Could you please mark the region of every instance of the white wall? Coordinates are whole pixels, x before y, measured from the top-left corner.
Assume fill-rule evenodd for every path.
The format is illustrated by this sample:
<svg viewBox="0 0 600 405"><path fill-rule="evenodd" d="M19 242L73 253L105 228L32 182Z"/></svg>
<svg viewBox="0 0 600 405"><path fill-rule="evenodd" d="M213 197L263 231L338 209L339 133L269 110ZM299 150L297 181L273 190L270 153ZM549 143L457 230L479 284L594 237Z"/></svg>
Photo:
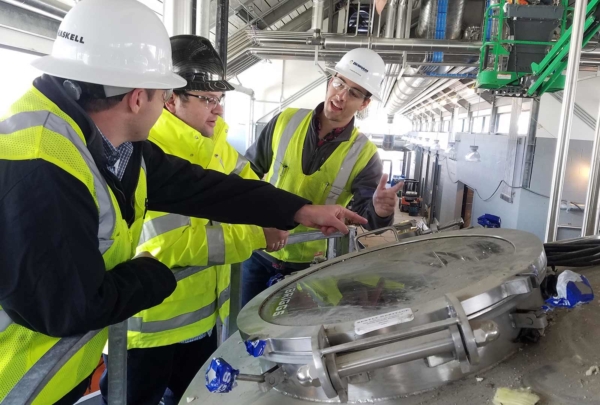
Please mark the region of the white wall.
<svg viewBox="0 0 600 405"><path fill-rule="evenodd" d="M256 99L254 115L254 121L258 120L270 111L278 107L281 100L289 97L322 76L320 70L311 61L297 61L265 60L258 63L242 73L238 77L243 85L254 90ZM295 102L291 106L297 108L315 108L324 98L327 84L323 84ZM283 80L283 93L282 90L282 78Z"/></svg>
<svg viewBox="0 0 600 405"><path fill-rule="evenodd" d="M594 74L589 72L580 72L576 93L576 103L593 117L597 118L600 101L600 78ZM546 138L556 138L558 130L562 104L550 94L544 94L541 99L537 130L537 137ZM573 117L573 125L570 139L579 140L593 140L594 134L594 130L585 124L575 115Z"/></svg>
<svg viewBox="0 0 600 405"><path fill-rule="evenodd" d="M541 99L536 136L540 138L556 138L558 131L562 104L551 95L549 94L544 94ZM573 115L573 124L571 132L571 139L578 140L593 140L594 133L593 129L589 127L580 119L575 115ZM578 94L578 105L581 94ZM594 113L593 117L598 113Z"/></svg>

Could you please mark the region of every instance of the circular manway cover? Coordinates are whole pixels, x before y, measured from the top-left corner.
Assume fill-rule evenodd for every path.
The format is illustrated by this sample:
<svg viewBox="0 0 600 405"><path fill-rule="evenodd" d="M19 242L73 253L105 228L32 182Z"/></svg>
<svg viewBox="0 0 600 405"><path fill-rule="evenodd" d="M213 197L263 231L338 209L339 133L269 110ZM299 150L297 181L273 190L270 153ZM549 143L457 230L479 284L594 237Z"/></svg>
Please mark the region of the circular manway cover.
<svg viewBox="0 0 600 405"><path fill-rule="evenodd" d="M299 327L354 321L405 308L413 308L462 289L493 275L502 278L528 271L528 267L544 253L541 242L533 235L517 231L496 231L503 236L480 230L454 232L428 239L419 239L361 253L349 259L324 266L300 278L271 295L262 305L260 311L261 318L271 324Z"/></svg>

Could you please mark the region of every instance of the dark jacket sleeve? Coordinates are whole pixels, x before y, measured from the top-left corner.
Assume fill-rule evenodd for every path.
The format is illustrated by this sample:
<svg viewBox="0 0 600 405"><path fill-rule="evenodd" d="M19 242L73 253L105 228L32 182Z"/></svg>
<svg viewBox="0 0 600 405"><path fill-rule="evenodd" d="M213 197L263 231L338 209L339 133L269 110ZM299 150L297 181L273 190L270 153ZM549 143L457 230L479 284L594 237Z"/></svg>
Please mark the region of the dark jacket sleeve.
<svg viewBox="0 0 600 405"><path fill-rule="evenodd" d="M252 168L259 178L263 178L265 174L269 172L273 159L273 155L272 144L275 127L280 114L277 114L263 129L258 139L247 151L245 157L250 161Z"/></svg>
<svg viewBox="0 0 600 405"><path fill-rule="evenodd" d="M56 166L41 160L0 162L0 304L14 322L37 332L56 337L63 337L99 329L124 320L142 310L159 304L175 290L176 282L171 272L166 266L151 258L133 259L107 271L98 247L98 210L89 192L80 181Z"/></svg>
<svg viewBox="0 0 600 405"><path fill-rule="evenodd" d="M352 184L351 189L353 195L354 201L352 206L352 210L367 219L368 223L365 227L370 230L374 230L380 228L393 225L394 219L394 215L387 217L379 217L375 211L373 204L373 195L381 179L383 166L377 152L370 160L363 170L357 175Z"/></svg>
<svg viewBox="0 0 600 405"><path fill-rule="evenodd" d="M249 224L286 230L295 228L298 224L294 220L295 213L302 207L311 202L293 194L276 188L266 182L255 180L247 180L235 175L227 175L191 164L187 161L165 153L157 146L149 141L144 143L143 151L148 173L148 206L149 210L175 213L195 217L205 218L220 222L234 224Z"/></svg>

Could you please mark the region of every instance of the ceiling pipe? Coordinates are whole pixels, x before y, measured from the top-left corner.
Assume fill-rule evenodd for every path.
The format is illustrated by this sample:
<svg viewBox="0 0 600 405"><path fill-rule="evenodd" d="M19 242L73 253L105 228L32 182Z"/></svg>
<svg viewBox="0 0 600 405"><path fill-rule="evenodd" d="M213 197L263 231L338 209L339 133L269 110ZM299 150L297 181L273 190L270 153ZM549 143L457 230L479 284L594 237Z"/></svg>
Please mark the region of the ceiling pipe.
<svg viewBox="0 0 600 405"><path fill-rule="evenodd" d="M324 12L325 0L313 0L313 7L311 27L311 31L316 34L320 33L322 30Z"/></svg>
<svg viewBox="0 0 600 405"><path fill-rule="evenodd" d="M191 34L194 32L192 24L193 0L165 0L163 6L163 21L169 35L170 36Z"/></svg>
<svg viewBox="0 0 600 405"><path fill-rule="evenodd" d="M210 31L210 0L197 0L196 13L196 34L205 38L209 39Z"/></svg>
<svg viewBox="0 0 600 405"><path fill-rule="evenodd" d="M215 47L221 59L223 64L224 76L227 77L228 47L229 8L229 0L217 0L217 7L215 35Z"/></svg>
<svg viewBox="0 0 600 405"><path fill-rule="evenodd" d="M386 20L385 35L384 33L385 38L393 38L394 34L396 16L398 7L399 0L391 0L388 7ZM401 1L406 2L406 0Z"/></svg>
<svg viewBox="0 0 600 405"><path fill-rule="evenodd" d="M410 27L410 22L407 22L408 17L409 1L407 0L400 0L399 11L398 9L396 28L396 33L395 38L401 39L402 38L407 38L410 37L406 35L406 27L407 23ZM411 3L412 5L412 0Z"/></svg>
<svg viewBox="0 0 600 405"><path fill-rule="evenodd" d="M450 51L456 54L458 53L462 54L479 55L482 42L473 42L453 40L417 39L413 39L375 38L371 39L359 37L348 37L336 35L334 36L324 36L324 45L326 49L341 47L368 47L369 43L373 49L406 51L417 50L428 52L441 51L441 52Z"/></svg>

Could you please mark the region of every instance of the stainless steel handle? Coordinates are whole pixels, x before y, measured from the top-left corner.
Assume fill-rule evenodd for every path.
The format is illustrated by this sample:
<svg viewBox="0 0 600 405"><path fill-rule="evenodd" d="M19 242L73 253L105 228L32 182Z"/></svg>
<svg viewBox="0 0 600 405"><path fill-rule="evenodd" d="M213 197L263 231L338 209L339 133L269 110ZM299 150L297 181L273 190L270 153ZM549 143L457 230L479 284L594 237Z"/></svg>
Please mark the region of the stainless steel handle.
<svg viewBox="0 0 600 405"><path fill-rule="evenodd" d="M313 363L300 369L297 376L300 383L307 386L319 384L329 398L339 397L341 402L347 402L348 377L381 368L421 359L442 355L459 360L463 371L467 372L471 366L479 363L479 348L498 338L498 327L493 321L473 322L478 329L474 332L461 303L456 297L448 294L446 297L448 313L447 319L413 327L407 330L394 332L329 347L325 329L322 325L313 336L312 343Z"/></svg>
<svg viewBox="0 0 600 405"><path fill-rule="evenodd" d="M401 235L406 233L413 229L416 225L416 221L410 220L408 221L404 221L400 223L387 227L377 229L372 231L366 232L356 236L354 240L357 250L360 250L359 246L358 241L363 238L372 235L380 235L388 231L392 231L397 242L404 238ZM418 236L417 234L413 236Z"/></svg>
<svg viewBox="0 0 600 405"><path fill-rule="evenodd" d="M309 231L305 232L292 234L288 237L288 245L292 244L301 243L312 241L328 239L333 238L339 238L345 236L341 232L337 232L329 236L325 236L322 232L318 231Z"/></svg>
<svg viewBox="0 0 600 405"><path fill-rule="evenodd" d="M380 368L386 367L432 356L448 353L453 353L455 350L455 343L449 331L445 330L428 335L427 341L423 343L423 337L418 337L391 343L386 345L357 352L345 354L336 358L337 370L339 377L343 378Z"/></svg>
<svg viewBox="0 0 600 405"><path fill-rule="evenodd" d="M376 336L338 345L325 348L321 350L321 355L326 355L336 353L349 352L371 348L383 344L391 343L400 340L416 337L446 329L453 325L455 325L459 322L457 318L450 318L448 319L414 327L407 330L394 332L383 335Z"/></svg>

